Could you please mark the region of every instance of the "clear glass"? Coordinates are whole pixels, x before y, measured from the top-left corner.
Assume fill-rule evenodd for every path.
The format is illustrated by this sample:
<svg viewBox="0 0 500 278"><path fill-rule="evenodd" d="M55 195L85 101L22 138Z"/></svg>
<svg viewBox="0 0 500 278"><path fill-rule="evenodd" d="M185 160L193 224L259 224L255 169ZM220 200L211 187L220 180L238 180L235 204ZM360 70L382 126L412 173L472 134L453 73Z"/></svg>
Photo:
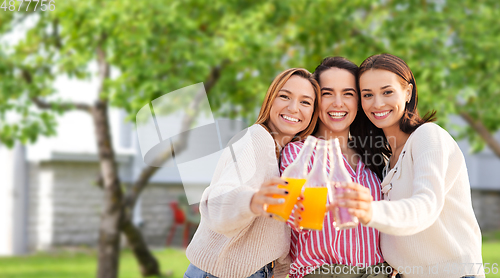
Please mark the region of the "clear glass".
<svg viewBox="0 0 500 278"><path fill-rule="evenodd" d="M341 183L346 183L352 181L350 176L345 166L343 159L339 141L336 137L335 139L329 140L330 173L330 183L331 187L329 193L329 197L330 203L335 202L335 193L341 193L349 190L341 186ZM353 216L349 213L347 208L341 208L337 207L334 212L334 216L335 220L334 225L337 230L343 229L347 229L357 227L359 223L357 217Z"/></svg>

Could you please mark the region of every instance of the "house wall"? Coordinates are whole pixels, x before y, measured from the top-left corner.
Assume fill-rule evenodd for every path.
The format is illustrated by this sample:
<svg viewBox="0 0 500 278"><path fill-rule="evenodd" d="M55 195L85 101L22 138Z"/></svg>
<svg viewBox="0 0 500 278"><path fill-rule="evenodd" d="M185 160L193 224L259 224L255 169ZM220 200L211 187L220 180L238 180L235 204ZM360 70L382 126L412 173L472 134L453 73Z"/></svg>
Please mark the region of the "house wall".
<svg viewBox="0 0 500 278"><path fill-rule="evenodd" d="M482 231L500 230L500 191L496 190L472 189L472 202L475 214Z"/></svg>
<svg viewBox="0 0 500 278"><path fill-rule="evenodd" d="M41 163L29 163L30 194L29 213L29 250L43 250L58 246L97 246L101 210L104 196L103 191L94 184L99 171L99 166L97 162L43 162ZM166 237L173 219L169 204L173 200L177 200L178 195L184 193L183 187L179 184L175 185L159 184L149 184L141 195L141 217L143 221L141 229L148 245L160 246L165 244Z"/></svg>
<svg viewBox="0 0 500 278"><path fill-rule="evenodd" d="M71 162L44 162L30 164L30 236L29 247L36 250L45 249L60 245L95 245L98 237L99 218L103 195L103 191L93 184L97 176L99 168L97 163Z"/></svg>

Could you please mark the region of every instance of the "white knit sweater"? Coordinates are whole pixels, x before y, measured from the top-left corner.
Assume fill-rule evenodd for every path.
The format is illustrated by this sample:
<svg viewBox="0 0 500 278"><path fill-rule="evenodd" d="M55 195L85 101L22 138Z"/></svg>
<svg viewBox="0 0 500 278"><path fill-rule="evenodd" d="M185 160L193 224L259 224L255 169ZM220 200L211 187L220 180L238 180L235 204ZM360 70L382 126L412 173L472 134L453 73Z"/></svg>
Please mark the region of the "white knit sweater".
<svg viewBox="0 0 500 278"><path fill-rule="evenodd" d="M387 175L381 185L384 191L386 200L372 203L373 217L367 226L381 230L381 248L386 261L401 272L405 278L422 277L456 278L468 274L476 274L482 262L481 251L481 233L472 208L470 186L464 157L457 144L447 132L436 124L426 123L413 132L407 141L395 166Z"/></svg>
<svg viewBox="0 0 500 278"><path fill-rule="evenodd" d="M288 255L290 243L290 229L285 223L279 222L268 217L255 215L250 208L250 202L253 195L260 187L263 182L273 177L279 177L278 162L275 153L275 142L271 135L260 125L253 125L247 129L245 136L233 145L233 153L229 147L224 150L219 161L210 185L204 192L200 203L201 221L193 239L186 250L186 256L193 265L211 274L221 278L243 278L248 277L267 264L278 259L274 272L276 278L285 277L288 272L291 261Z"/></svg>

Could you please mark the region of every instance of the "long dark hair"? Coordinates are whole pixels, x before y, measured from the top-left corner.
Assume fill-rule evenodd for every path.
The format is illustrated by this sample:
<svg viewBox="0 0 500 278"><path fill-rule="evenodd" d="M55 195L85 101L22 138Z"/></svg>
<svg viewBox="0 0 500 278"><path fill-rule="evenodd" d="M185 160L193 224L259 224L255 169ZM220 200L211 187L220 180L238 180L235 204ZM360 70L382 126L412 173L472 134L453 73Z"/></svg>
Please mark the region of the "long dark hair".
<svg viewBox="0 0 500 278"><path fill-rule="evenodd" d="M384 53L384 54L373 55L363 61L359 68L358 77L358 82L362 74L369 70L374 69L386 70L398 75L402 86L402 88L407 88L411 83L412 87L411 97L410 101L406 104L403 116L401 117L399 125L401 130L405 133L410 134L423 124L428 122L432 122L436 120L436 111L428 112L424 117L420 117L417 107L418 101L417 85L413 74L408 65L399 57L389 54ZM362 113L368 121L363 123L362 132L369 132L368 136L375 142L375 146L382 146L382 152L388 155L392 154L392 151L382 130L370 122L364 113ZM361 97L359 102L361 105Z"/></svg>
<svg viewBox="0 0 500 278"><path fill-rule="evenodd" d="M370 124L375 128L376 128L369 120L364 113L361 106L361 102L358 101L358 111L355 118L350 127L350 134L351 136L348 143L348 146L356 151L360 156L362 162L382 180L382 171L385 165L385 161L389 154L386 150L386 148L376 148L366 139L369 139L370 132L367 133L365 129ZM314 78L319 82L321 74L325 71L332 68L337 68L346 70L354 76L356 81L356 90L360 100L359 89L359 69L357 65L345 58L341 57L327 57L317 66L313 74ZM319 120L318 123L313 134L317 132L319 124ZM385 138L383 132L381 134L381 138Z"/></svg>

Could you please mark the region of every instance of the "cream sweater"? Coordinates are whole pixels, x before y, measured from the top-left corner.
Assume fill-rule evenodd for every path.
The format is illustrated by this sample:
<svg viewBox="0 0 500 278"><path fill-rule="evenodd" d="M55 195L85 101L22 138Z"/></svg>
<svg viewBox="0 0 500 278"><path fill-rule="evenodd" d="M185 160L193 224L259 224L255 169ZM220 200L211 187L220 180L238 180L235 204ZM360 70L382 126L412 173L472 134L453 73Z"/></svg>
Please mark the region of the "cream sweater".
<svg viewBox="0 0 500 278"><path fill-rule="evenodd" d="M373 217L367 226L381 230L381 250L387 262L401 272L405 278L422 277L456 278L468 274L477 274L482 262L481 249L481 233L472 208L470 186L465 161L462 153L455 141L445 130L432 123L426 123L413 132L407 141L395 166L387 175L381 184L386 200L372 203Z"/></svg>
<svg viewBox="0 0 500 278"><path fill-rule="evenodd" d="M275 142L271 135L260 125L253 125L247 129L244 136L229 148L224 149L213 176L211 184L204 192L200 203L201 221L193 239L186 250L186 256L193 265L211 274L221 278L243 278L248 277L267 264L273 261L278 260L274 270L275 277L286 277L291 261L288 255L290 243L290 229L285 223L279 222L268 217L255 215L250 208L250 202L253 195L260 187L263 182L273 177L279 176L278 162L275 153Z"/></svg>

